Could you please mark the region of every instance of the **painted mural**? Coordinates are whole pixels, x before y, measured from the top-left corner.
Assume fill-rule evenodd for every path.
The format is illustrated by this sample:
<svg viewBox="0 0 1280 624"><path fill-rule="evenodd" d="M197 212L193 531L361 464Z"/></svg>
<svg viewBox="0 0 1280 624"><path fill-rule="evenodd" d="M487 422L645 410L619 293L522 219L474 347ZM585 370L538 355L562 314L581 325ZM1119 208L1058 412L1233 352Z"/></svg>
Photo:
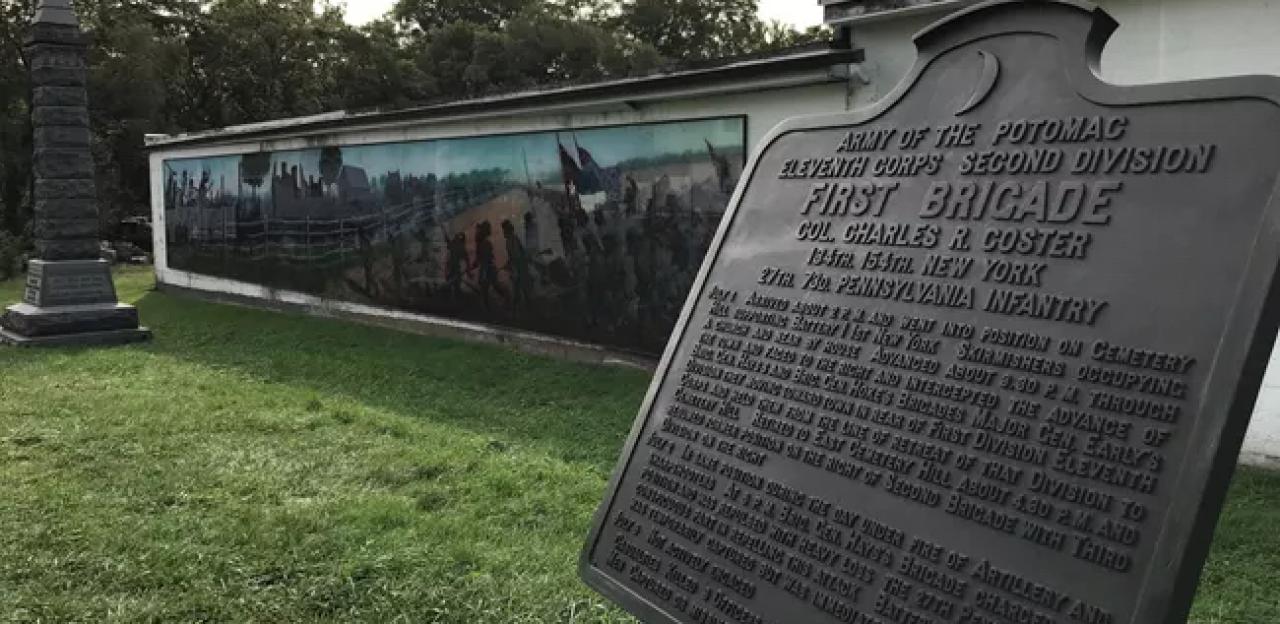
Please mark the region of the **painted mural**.
<svg viewBox="0 0 1280 624"><path fill-rule="evenodd" d="M746 160L744 117L346 147L164 161L167 256L169 268L361 303L520 328L652 354L663 349Z"/></svg>

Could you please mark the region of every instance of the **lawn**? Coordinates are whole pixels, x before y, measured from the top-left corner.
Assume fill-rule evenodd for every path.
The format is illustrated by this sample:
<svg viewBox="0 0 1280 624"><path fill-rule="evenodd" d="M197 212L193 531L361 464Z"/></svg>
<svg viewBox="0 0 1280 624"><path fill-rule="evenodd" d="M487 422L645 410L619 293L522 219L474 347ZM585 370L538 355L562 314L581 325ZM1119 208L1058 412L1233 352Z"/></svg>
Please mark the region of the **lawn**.
<svg viewBox="0 0 1280 624"><path fill-rule="evenodd" d="M630 621L576 580L576 556L648 379L641 373L544 360L494 348L414 336L331 321L208 304L151 292L149 273L133 268L118 276L122 298L137 302L157 339L148 345L102 350L0 351L0 621L424 622L477 623ZM1204 623L1280 622L1280 477L1245 470L1236 479L1199 596L1194 621ZM18 283L0 284L0 302L18 299Z"/></svg>

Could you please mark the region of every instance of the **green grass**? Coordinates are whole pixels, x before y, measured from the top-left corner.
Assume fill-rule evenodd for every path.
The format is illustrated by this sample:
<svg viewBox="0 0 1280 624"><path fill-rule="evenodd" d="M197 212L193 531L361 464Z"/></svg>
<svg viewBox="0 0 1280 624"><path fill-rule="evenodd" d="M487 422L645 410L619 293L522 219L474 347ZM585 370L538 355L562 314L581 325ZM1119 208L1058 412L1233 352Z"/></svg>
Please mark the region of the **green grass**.
<svg viewBox="0 0 1280 624"><path fill-rule="evenodd" d="M104 350L0 351L0 573L0 618L52 621L611 622L626 619L576 580L576 556L646 380L643 374L534 359L498 349L416 337L341 323L204 304L149 292L148 275L131 270L118 279L122 299L137 301L157 340L146 346ZM5 301L18 297L11 283L0 294Z"/></svg>
<svg viewBox="0 0 1280 624"><path fill-rule="evenodd" d="M576 556L647 381L645 374L538 359L494 348L419 337L331 321L206 304L151 292L148 272L128 269L117 277L123 300L137 301L157 340L145 346L91 350L0 350L0 621L343 622L626 622L628 618L581 585L576 576ZM1196 623L1280 622L1280 477L1245 470L1235 481L1196 608ZM18 283L0 284L0 302L18 299Z"/></svg>

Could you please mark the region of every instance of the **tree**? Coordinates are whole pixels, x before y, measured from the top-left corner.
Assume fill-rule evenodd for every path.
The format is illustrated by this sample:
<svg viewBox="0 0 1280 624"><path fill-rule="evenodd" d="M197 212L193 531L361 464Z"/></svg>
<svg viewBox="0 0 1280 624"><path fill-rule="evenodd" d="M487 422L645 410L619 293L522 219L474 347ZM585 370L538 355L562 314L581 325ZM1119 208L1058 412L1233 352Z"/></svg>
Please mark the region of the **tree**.
<svg viewBox="0 0 1280 624"><path fill-rule="evenodd" d="M503 27L508 20L538 4L537 0L398 0L392 11L392 16L399 22L411 24L421 32L426 33L439 30L451 25L463 23L491 30L497 30Z"/></svg>
<svg viewBox="0 0 1280 624"><path fill-rule="evenodd" d="M0 228L15 234L22 233L30 217L31 153L32 147L28 74L23 43L26 22L34 9L34 0L6 0L0 7Z"/></svg>
<svg viewBox="0 0 1280 624"><path fill-rule="evenodd" d="M334 70L344 59L339 43L350 28L344 21L341 10L326 3L318 5L311 0L215 0L193 29L187 43L192 65L190 80L194 81L195 114L204 122L197 127L214 127L309 114L341 108L342 100L334 85Z"/></svg>
<svg viewBox="0 0 1280 624"><path fill-rule="evenodd" d="M395 23L387 20L377 20L360 29L347 29L338 34L338 48L342 56L341 62L335 64L335 86L342 95L343 106L354 109L382 106L398 107L435 96L440 92L435 78L420 66Z"/></svg>
<svg viewBox="0 0 1280 624"><path fill-rule="evenodd" d="M552 83L576 82L637 75L648 73L660 65L662 60L658 50L649 44L630 39L597 23L568 19L550 12L531 12L511 22L507 30L510 41L507 51L510 65L521 74L530 78L528 86Z"/></svg>
<svg viewBox="0 0 1280 624"><path fill-rule="evenodd" d="M90 58L90 112L103 228L107 231L124 216L149 211L149 166L142 139L147 134L198 130L349 108L398 107L424 101L447 100L554 85L641 75L668 64L773 49L824 38L823 30L802 33L757 19L755 0L399 0L387 18L360 28L351 27L331 0L78 0L77 12L93 39ZM21 234L31 215L31 138L29 90L22 46L37 0L0 0L0 229ZM251 157L244 163L255 190L266 182L269 165Z"/></svg>
<svg viewBox="0 0 1280 624"><path fill-rule="evenodd" d="M801 31L797 30L776 20L763 24L760 51L774 51L804 45L831 42L834 36L831 30L825 26L813 26Z"/></svg>
<svg viewBox="0 0 1280 624"><path fill-rule="evenodd" d="M400 0L392 11L421 74L428 95L434 98L476 97L492 93L647 73L661 64L661 56L654 47L613 28L612 18L618 11L611 0L559 0L555 1L505 0L478 2L458 0Z"/></svg>
<svg viewBox="0 0 1280 624"><path fill-rule="evenodd" d="M319 164L322 182L327 185L337 185L343 165L343 159L341 147L331 146L322 148L320 155Z"/></svg>
<svg viewBox="0 0 1280 624"><path fill-rule="evenodd" d="M758 0L625 0L621 5L617 16L612 22L617 29L628 34L634 40L651 44L665 57L679 61L694 61L743 54L758 51L764 42L762 37L763 25L758 18Z"/></svg>
<svg viewBox="0 0 1280 624"><path fill-rule="evenodd" d="M119 22L114 28L100 30L91 53L90 91L91 119L100 223L103 232L110 236L124 217L146 210L149 204L149 161L145 152L139 149L147 133L172 130L178 127L169 110L170 96L166 83L175 72L180 72L186 57L183 47L172 39L163 37L151 23L140 21Z"/></svg>

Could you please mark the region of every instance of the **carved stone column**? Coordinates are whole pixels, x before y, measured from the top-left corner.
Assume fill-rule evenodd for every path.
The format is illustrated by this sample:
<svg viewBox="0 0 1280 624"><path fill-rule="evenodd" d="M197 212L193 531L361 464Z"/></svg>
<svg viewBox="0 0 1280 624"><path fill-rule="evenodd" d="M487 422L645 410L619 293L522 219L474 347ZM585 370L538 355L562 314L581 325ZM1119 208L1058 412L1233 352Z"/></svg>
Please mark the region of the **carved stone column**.
<svg viewBox="0 0 1280 624"><path fill-rule="evenodd" d="M0 321L0 342L19 345L114 344L146 340L151 332L140 327L136 308L118 302L108 263L99 257L98 212L90 138L86 82L88 43L69 0L40 0L26 44L33 92L34 162L35 188L33 229L37 256L29 262L24 302L8 307Z"/></svg>

